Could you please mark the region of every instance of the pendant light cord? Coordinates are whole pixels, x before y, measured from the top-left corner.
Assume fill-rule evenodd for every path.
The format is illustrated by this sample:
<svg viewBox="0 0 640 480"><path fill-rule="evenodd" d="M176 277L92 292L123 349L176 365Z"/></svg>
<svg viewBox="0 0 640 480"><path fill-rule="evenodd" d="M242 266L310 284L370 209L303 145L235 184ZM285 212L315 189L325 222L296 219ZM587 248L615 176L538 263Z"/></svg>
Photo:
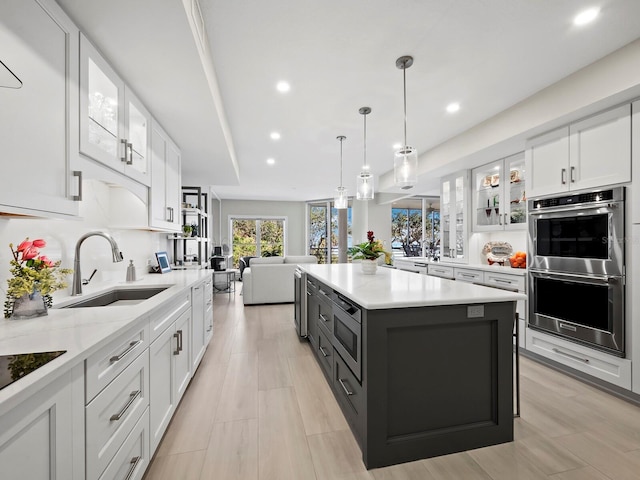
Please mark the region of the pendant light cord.
<svg viewBox="0 0 640 480"><path fill-rule="evenodd" d="M343 144L343 139L345 138L340 138L340 188L342 188L343 176L342 178L343 166L343 148L342 150Z"/></svg>
<svg viewBox="0 0 640 480"><path fill-rule="evenodd" d="M407 143L407 126L406 128L407 123L406 102L406 62L405 62L403 70L403 79L404 101L404 148L406 151Z"/></svg>
<svg viewBox="0 0 640 480"><path fill-rule="evenodd" d="M364 154L364 161L363 165L365 168L367 164L366 161L366 117L367 115L365 114L363 115L364 119L364 146L363 150Z"/></svg>

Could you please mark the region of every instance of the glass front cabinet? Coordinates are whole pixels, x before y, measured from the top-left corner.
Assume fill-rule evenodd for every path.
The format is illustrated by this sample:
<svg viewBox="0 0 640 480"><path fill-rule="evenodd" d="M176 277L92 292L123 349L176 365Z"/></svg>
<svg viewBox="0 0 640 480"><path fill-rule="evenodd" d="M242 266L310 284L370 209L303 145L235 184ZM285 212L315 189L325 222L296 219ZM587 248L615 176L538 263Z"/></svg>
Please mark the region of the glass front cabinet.
<svg viewBox="0 0 640 480"><path fill-rule="evenodd" d="M468 194L469 172L466 170L444 177L441 182L441 231L440 252L442 260L463 263L468 263Z"/></svg>
<svg viewBox="0 0 640 480"><path fill-rule="evenodd" d="M145 185L150 186L150 114L98 51L82 34L80 40L80 153L105 165Z"/></svg>
<svg viewBox="0 0 640 480"><path fill-rule="evenodd" d="M526 208L525 159L524 152L519 153L473 169L471 175L473 199L472 211L473 219L473 231L522 230L526 228Z"/></svg>

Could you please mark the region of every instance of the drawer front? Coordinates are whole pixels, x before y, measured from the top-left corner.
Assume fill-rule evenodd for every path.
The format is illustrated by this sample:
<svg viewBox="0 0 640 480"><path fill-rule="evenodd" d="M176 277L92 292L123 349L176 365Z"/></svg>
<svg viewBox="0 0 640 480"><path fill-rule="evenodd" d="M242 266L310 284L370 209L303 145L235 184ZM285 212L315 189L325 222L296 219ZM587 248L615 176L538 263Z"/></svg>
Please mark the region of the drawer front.
<svg viewBox="0 0 640 480"><path fill-rule="evenodd" d="M175 322L176 319L185 311L190 307L191 301L191 291L189 289L181 295L175 300L151 313L150 318L150 342L152 342L164 331Z"/></svg>
<svg viewBox="0 0 640 480"><path fill-rule="evenodd" d="M461 281L473 283L480 284L484 282L484 272L477 270L462 269L456 268L454 271L454 277L457 281Z"/></svg>
<svg viewBox="0 0 640 480"><path fill-rule="evenodd" d="M317 336L318 344L317 352L320 363L328 377L328 378L332 378L333 363L333 359L334 353L333 347L329 338L322 329L320 329Z"/></svg>
<svg viewBox="0 0 640 480"><path fill-rule="evenodd" d="M329 339L331 338L333 330L333 307L330 299L323 298L321 295L318 295L318 306L319 310L318 319L318 324L320 327L325 329L325 333Z"/></svg>
<svg viewBox="0 0 640 480"><path fill-rule="evenodd" d="M149 364L149 351L147 348L144 353L138 357L86 407L86 466L89 478L98 478L109 464L137 422L146 410L149 403L149 380L148 376Z"/></svg>
<svg viewBox="0 0 640 480"><path fill-rule="evenodd" d="M148 432L149 418L147 409L137 423L102 475L99 480L139 480L143 478L145 471L150 463L149 438Z"/></svg>
<svg viewBox="0 0 640 480"><path fill-rule="evenodd" d="M306 285L307 291L311 293L312 294L316 294L318 289L318 281L312 277L311 277L307 275L307 280Z"/></svg>
<svg viewBox="0 0 640 480"><path fill-rule="evenodd" d="M212 303L213 299L213 283L212 278L210 278L204 282L204 297L205 305L209 305Z"/></svg>
<svg viewBox="0 0 640 480"><path fill-rule="evenodd" d="M428 265L428 275L436 276L451 279L455 278L454 277L453 267L444 266L440 265Z"/></svg>
<svg viewBox="0 0 640 480"><path fill-rule="evenodd" d="M626 389L631 390L631 360L615 357L568 341L527 328L526 333L526 348L530 351L587 374Z"/></svg>
<svg viewBox="0 0 640 480"><path fill-rule="evenodd" d="M342 359L339 354L334 354L333 358L334 362L333 369L333 389L345 415L350 424L354 427L360 437L362 433L362 427L365 415L364 409L365 401L362 387L358 382L356 378Z"/></svg>
<svg viewBox="0 0 640 480"><path fill-rule="evenodd" d="M143 321L144 325L140 325L111 342L87 359L85 364L86 392L85 403L89 403L99 392L117 376L137 357L149 346L149 330L148 321Z"/></svg>
<svg viewBox="0 0 640 480"><path fill-rule="evenodd" d="M524 277L489 272L485 272L484 283L489 286L502 289L521 292L525 292L525 282Z"/></svg>

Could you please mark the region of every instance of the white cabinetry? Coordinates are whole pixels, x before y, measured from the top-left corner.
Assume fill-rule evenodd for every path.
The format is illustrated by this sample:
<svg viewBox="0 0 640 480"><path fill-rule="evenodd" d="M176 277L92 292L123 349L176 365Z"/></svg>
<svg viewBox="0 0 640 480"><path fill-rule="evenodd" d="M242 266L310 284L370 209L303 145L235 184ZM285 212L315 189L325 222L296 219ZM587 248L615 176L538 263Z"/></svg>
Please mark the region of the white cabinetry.
<svg viewBox="0 0 640 480"><path fill-rule="evenodd" d="M2 134L2 174L0 178L0 212L27 214L39 216L78 216L79 178L75 178L72 169L72 152L77 151L77 99L78 85L75 77L78 67L78 30L53 0L3 0L0 4L0 43L2 47L1 60L18 79L9 84L10 88L0 88L0 130Z"/></svg>
<svg viewBox="0 0 640 480"><path fill-rule="evenodd" d="M528 141L526 153L526 169L528 177L528 196L532 198L574 190L602 187L631 181L631 105L627 104L590 117L583 120L547 133Z"/></svg>
<svg viewBox="0 0 640 480"><path fill-rule="evenodd" d="M180 208L181 204L181 153L176 145L156 122L152 121L151 137L152 165L151 186L149 200L149 226L161 230L175 232L181 232Z"/></svg>
<svg viewBox="0 0 640 480"><path fill-rule="evenodd" d="M636 224L640 224L640 101L637 101L632 104L632 143L634 147L632 150L632 163L634 167L632 171L633 176L632 181L632 201L630 206L632 218L632 223Z"/></svg>
<svg viewBox="0 0 640 480"><path fill-rule="evenodd" d="M468 196L469 172L466 170L443 178L441 182L441 258L451 262L466 263L468 259Z"/></svg>
<svg viewBox="0 0 640 480"><path fill-rule="evenodd" d="M525 158L524 152L508 157L474 169L472 171L473 206L472 210L474 231L525 230L526 222Z"/></svg>
<svg viewBox="0 0 640 480"><path fill-rule="evenodd" d="M77 453L74 443L74 434L82 433L83 429L74 433L74 425L78 424L82 425L83 418L82 405L82 376L77 377L73 372L68 372L31 396L24 402L0 417L0 454L1 478L9 480L44 479L52 480L61 479L79 479L84 478L82 447ZM74 387L74 382L80 384L79 388Z"/></svg>
<svg viewBox="0 0 640 480"><path fill-rule="evenodd" d="M394 266L398 269L412 272L417 273L427 274L428 263L425 259L419 260L416 258L398 258L394 260Z"/></svg>
<svg viewBox="0 0 640 480"><path fill-rule="evenodd" d="M478 270L463 268L454 267L454 278L455 280L469 283L482 284L484 283L484 272Z"/></svg>
<svg viewBox="0 0 640 480"><path fill-rule="evenodd" d="M150 160L149 156L150 114L86 37L80 35L80 152L85 155L145 185L150 185Z"/></svg>
<svg viewBox="0 0 640 480"><path fill-rule="evenodd" d="M189 297L186 302L181 302L172 305L164 311L157 312L151 320L152 336L155 329L154 324L158 326L166 326L150 344L150 421L149 425L150 439L150 454L153 455L189 382L191 376L190 337L191 310Z"/></svg>
<svg viewBox="0 0 640 480"><path fill-rule="evenodd" d="M454 279L454 268L450 266L447 266L439 264L428 264L428 275L440 277L450 279Z"/></svg>
<svg viewBox="0 0 640 480"><path fill-rule="evenodd" d="M192 360L192 372L195 372L203 357L212 333L213 303L212 278L210 277L192 288L192 295L191 300L193 321L192 326L191 348Z"/></svg>

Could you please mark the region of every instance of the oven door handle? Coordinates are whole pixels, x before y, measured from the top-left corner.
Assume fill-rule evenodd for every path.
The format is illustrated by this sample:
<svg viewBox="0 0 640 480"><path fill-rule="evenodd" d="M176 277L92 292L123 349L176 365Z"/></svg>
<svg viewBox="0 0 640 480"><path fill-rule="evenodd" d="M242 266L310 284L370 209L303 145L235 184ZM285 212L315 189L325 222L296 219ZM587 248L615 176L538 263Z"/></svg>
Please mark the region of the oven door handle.
<svg viewBox="0 0 640 480"><path fill-rule="evenodd" d="M574 280L583 279L587 281L581 283L598 284L607 284L611 283L614 284L622 281L622 276L611 276L575 274L562 272L563 273L553 273L530 270L531 274L535 277L556 280L563 280L561 279Z"/></svg>
<svg viewBox="0 0 640 480"><path fill-rule="evenodd" d="M608 211L602 211L602 209L607 209L611 210L615 209L619 207L619 203L616 202L612 203L608 203L600 205L572 205L561 207L551 208L547 208L540 210L534 208L536 207L531 207L528 214L532 216L539 216L544 214L557 213L567 213L571 212L589 210L600 211L600 213L611 213Z"/></svg>

